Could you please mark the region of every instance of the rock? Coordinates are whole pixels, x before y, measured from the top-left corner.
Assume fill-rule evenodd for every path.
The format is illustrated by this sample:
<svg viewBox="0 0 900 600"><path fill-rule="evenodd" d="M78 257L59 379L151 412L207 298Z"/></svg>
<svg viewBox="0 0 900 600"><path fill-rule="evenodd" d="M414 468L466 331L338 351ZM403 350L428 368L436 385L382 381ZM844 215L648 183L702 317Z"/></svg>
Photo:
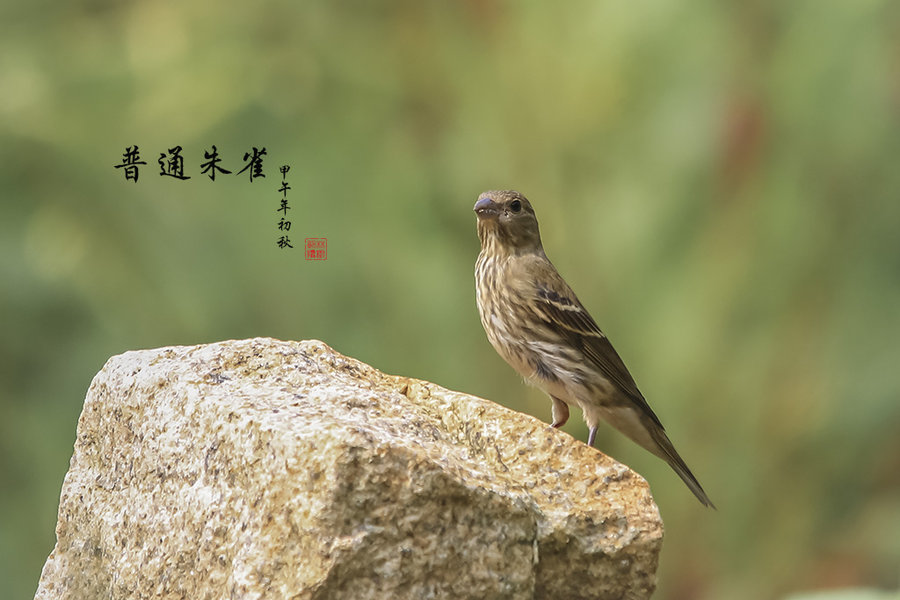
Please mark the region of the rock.
<svg viewBox="0 0 900 600"><path fill-rule="evenodd" d="M427 382L384 374L317 341L249 340L131 352L111 358L91 384L79 422L73 457L62 488L55 546L43 569L36 599L157 598L286 598L322 600L336 598L647 598L652 594L663 529L645 480L624 466L536 419Z"/></svg>

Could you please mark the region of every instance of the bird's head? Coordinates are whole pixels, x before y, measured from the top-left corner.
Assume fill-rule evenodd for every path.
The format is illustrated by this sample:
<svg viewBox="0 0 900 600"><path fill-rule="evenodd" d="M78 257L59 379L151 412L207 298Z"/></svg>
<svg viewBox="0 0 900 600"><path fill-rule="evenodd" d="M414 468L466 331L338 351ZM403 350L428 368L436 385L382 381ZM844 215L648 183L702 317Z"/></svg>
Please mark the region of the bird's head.
<svg viewBox="0 0 900 600"><path fill-rule="evenodd" d="M506 253L515 254L538 251L542 249L538 223L533 209L529 201L518 192L509 190L483 192L473 208L478 218L477 228L482 247L495 246L494 250Z"/></svg>

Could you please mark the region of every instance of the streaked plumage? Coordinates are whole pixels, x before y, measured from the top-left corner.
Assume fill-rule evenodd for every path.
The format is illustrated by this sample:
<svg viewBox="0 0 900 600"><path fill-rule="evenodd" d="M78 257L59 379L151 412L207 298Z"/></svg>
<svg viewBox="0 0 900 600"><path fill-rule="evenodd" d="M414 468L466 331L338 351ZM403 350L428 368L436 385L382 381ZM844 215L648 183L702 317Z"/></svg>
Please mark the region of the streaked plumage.
<svg viewBox="0 0 900 600"><path fill-rule="evenodd" d="M481 194L474 208L478 218L477 229L481 244L475 272L478 310L489 340L502 358L530 383L551 396L553 427L560 427L567 421L571 404L580 407L590 430L588 444L593 445L598 425L602 419L669 464L705 506L714 506L667 436L661 423L640 392L623 362L601 330L544 253L535 213L528 200L516 191L491 191Z"/></svg>

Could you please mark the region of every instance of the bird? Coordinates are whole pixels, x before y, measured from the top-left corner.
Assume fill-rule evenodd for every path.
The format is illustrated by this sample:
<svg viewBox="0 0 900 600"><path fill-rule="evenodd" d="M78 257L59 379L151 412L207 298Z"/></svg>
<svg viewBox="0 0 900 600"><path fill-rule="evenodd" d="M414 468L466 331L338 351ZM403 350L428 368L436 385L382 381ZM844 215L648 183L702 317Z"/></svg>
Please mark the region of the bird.
<svg viewBox="0 0 900 600"><path fill-rule="evenodd" d="M625 365L607 337L545 254L534 209L524 195L512 190L482 192L474 206L481 249L475 265L476 300L481 322L490 343L502 358L528 382L549 395L551 400L552 427L559 428L568 421L570 406L580 407L589 430L587 444L593 447L600 422L605 421L636 443L668 463L702 504L711 508L715 507L668 437L660 420L648 404Z"/></svg>

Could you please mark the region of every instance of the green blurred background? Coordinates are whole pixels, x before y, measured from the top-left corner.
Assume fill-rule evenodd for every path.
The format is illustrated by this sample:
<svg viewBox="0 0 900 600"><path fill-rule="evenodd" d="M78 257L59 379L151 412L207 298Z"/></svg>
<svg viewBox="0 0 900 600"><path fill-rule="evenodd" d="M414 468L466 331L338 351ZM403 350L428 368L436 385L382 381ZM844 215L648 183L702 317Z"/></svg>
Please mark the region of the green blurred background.
<svg viewBox="0 0 900 600"><path fill-rule="evenodd" d="M58 500L85 391L107 358L125 350L260 336L318 340L390 373L419 377L490 399L549 420L549 401L522 382L494 353L481 330L474 302L473 265L478 249L472 204L483 189L516 188L533 200L548 253L612 340L719 510L705 511L665 464L610 431L601 431L599 446L648 478L667 527L656 599L764 599L829 588L897 589L900 559L900 5L893 0L701 2L345 2L53 2L39 0L0 6L0 327L0 581L10 598L31 597L53 543ZM213 143L233 172L251 146L267 147L265 179L201 176L199 162ZM276 248L280 164L289 164L292 251ZM157 156L174 145L182 145L188 182L158 177ZM136 143L148 163L136 185L112 166ZM303 238L328 237L328 261L304 261ZM575 413L566 430L583 440L587 430Z"/></svg>

